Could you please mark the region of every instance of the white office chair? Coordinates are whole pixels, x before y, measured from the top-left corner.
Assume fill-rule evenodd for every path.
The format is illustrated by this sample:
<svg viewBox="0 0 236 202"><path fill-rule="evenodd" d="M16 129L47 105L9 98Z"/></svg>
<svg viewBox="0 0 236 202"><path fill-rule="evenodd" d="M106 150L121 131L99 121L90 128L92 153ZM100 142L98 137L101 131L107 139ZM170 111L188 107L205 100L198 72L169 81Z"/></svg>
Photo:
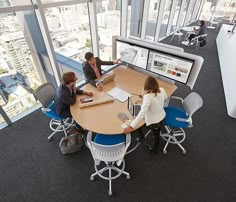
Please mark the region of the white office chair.
<svg viewBox="0 0 236 202"><path fill-rule="evenodd" d="M175 30L175 31L172 36L170 41L171 43L175 36L178 36L178 41L180 45L180 42L183 35L183 33L179 30Z"/></svg>
<svg viewBox="0 0 236 202"><path fill-rule="evenodd" d="M201 41L199 41L201 38L204 39L207 37L207 34L202 34L204 35L200 35L198 36L193 38L191 42L191 45L194 45L195 43L196 47L196 52L198 50L199 42Z"/></svg>
<svg viewBox="0 0 236 202"><path fill-rule="evenodd" d="M90 150L94 160L94 167L96 172L90 176L90 180L93 181L95 176L97 175L103 179L110 181L109 182L109 188L108 195L111 196L112 194L112 186L111 181L117 178L122 174L125 174L127 179L130 179L130 175L128 172L124 171L125 167L125 162L124 157L129 146L131 142L131 135L129 134L126 135L126 140L117 144L108 145L104 145L96 143L92 141L92 133L93 132L89 131L87 137L87 144ZM105 162L106 166L98 171L98 166L100 165L100 162ZM104 175L104 171L108 171L108 177ZM113 177L112 175L112 171L115 171L116 173ZM112 138L112 135L107 137ZM121 166L122 165L121 169L117 166Z"/></svg>
<svg viewBox="0 0 236 202"><path fill-rule="evenodd" d="M216 18L211 18L213 19L209 22L209 26L206 27L209 29L215 29L217 31L221 22L223 21L223 17L220 17Z"/></svg>
<svg viewBox="0 0 236 202"><path fill-rule="evenodd" d="M166 114L165 121L165 128L166 132L161 131L161 136L166 142L165 146L163 150L163 154L167 154L167 148L170 143L178 145L181 149L183 154L186 154L186 149L185 151L184 147L180 144L185 140L186 136L185 132L182 128L193 127L192 122L192 116L196 111L202 107L203 103L203 101L200 95L194 92L192 92L183 100L182 98L174 96L171 97L171 99L176 99L181 101L182 103L183 109L175 107L166 107L165 110Z"/></svg>
<svg viewBox="0 0 236 202"><path fill-rule="evenodd" d="M66 118L66 119L56 114L55 110L54 109L54 98L56 91L53 85L49 83L45 83L38 87L35 93L35 97L39 100L43 107L41 109L44 114L49 117L52 118L49 124L50 129L54 132L48 137L48 140L52 140L52 138L56 133L60 132L64 132L64 134L67 138L67 134L66 130L70 128L73 124L74 120L71 118Z"/></svg>

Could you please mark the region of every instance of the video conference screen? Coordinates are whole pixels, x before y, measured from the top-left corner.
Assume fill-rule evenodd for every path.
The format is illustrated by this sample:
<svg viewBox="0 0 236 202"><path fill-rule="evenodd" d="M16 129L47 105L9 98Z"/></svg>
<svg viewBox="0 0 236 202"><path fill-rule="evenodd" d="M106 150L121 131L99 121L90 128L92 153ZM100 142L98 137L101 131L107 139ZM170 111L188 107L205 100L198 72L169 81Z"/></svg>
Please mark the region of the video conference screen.
<svg viewBox="0 0 236 202"><path fill-rule="evenodd" d="M117 58L121 58L121 62L122 61L132 65L136 66L143 69L146 69L147 65L149 49L129 44L130 43L122 42L117 40Z"/></svg>
<svg viewBox="0 0 236 202"><path fill-rule="evenodd" d="M191 60L180 58L170 55L151 50L149 53L149 57L147 66L147 70L148 70L157 74L174 80L182 83L186 84L192 68L194 62Z"/></svg>

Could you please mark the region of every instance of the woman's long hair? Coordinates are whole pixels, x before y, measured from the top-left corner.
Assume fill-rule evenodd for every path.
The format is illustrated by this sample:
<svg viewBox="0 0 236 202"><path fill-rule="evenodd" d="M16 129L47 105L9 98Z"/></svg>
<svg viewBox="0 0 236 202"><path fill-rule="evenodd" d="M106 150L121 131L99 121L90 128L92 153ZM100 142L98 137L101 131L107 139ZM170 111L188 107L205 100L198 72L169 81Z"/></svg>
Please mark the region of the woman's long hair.
<svg viewBox="0 0 236 202"><path fill-rule="evenodd" d="M155 97L157 94L157 93L161 93L160 92L159 84L155 77L151 76L148 76L145 82L144 86L144 90L148 93L155 93Z"/></svg>

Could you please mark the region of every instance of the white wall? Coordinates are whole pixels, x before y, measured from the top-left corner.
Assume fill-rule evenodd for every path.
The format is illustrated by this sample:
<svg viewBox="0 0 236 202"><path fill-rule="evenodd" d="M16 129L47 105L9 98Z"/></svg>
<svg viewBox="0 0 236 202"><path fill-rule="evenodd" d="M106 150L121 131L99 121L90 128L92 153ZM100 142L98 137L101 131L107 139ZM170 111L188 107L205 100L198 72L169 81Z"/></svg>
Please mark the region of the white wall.
<svg viewBox="0 0 236 202"><path fill-rule="evenodd" d="M227 31L232 30L233 26L229 25L222 25L221 29L216 40L221 70L223 84L226 101L227 111L228 111L228 115L234 118L236 118L236 33L232 34Z"/></svg>

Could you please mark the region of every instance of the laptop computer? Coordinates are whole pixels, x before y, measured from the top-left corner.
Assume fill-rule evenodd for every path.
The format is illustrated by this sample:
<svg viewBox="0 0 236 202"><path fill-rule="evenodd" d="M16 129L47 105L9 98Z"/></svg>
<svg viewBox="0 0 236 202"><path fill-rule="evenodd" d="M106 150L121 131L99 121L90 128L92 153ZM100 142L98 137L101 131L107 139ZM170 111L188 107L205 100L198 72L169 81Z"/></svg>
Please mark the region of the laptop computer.
<svg viewBox="0 0 236 202"><path fill-rule="evenodd" d="M99 81L104 85L112 81L114 81L116 74L113 74L109 75L100 80Z"/></svg>
<svg viewBox="0 0 236 202"><path fill-rule="evenodd" d="M128 97L128 103L127 107L132 116L135 117L137 116L141 109L141 104L134 103L131 98L132 97Z"/></svg>

